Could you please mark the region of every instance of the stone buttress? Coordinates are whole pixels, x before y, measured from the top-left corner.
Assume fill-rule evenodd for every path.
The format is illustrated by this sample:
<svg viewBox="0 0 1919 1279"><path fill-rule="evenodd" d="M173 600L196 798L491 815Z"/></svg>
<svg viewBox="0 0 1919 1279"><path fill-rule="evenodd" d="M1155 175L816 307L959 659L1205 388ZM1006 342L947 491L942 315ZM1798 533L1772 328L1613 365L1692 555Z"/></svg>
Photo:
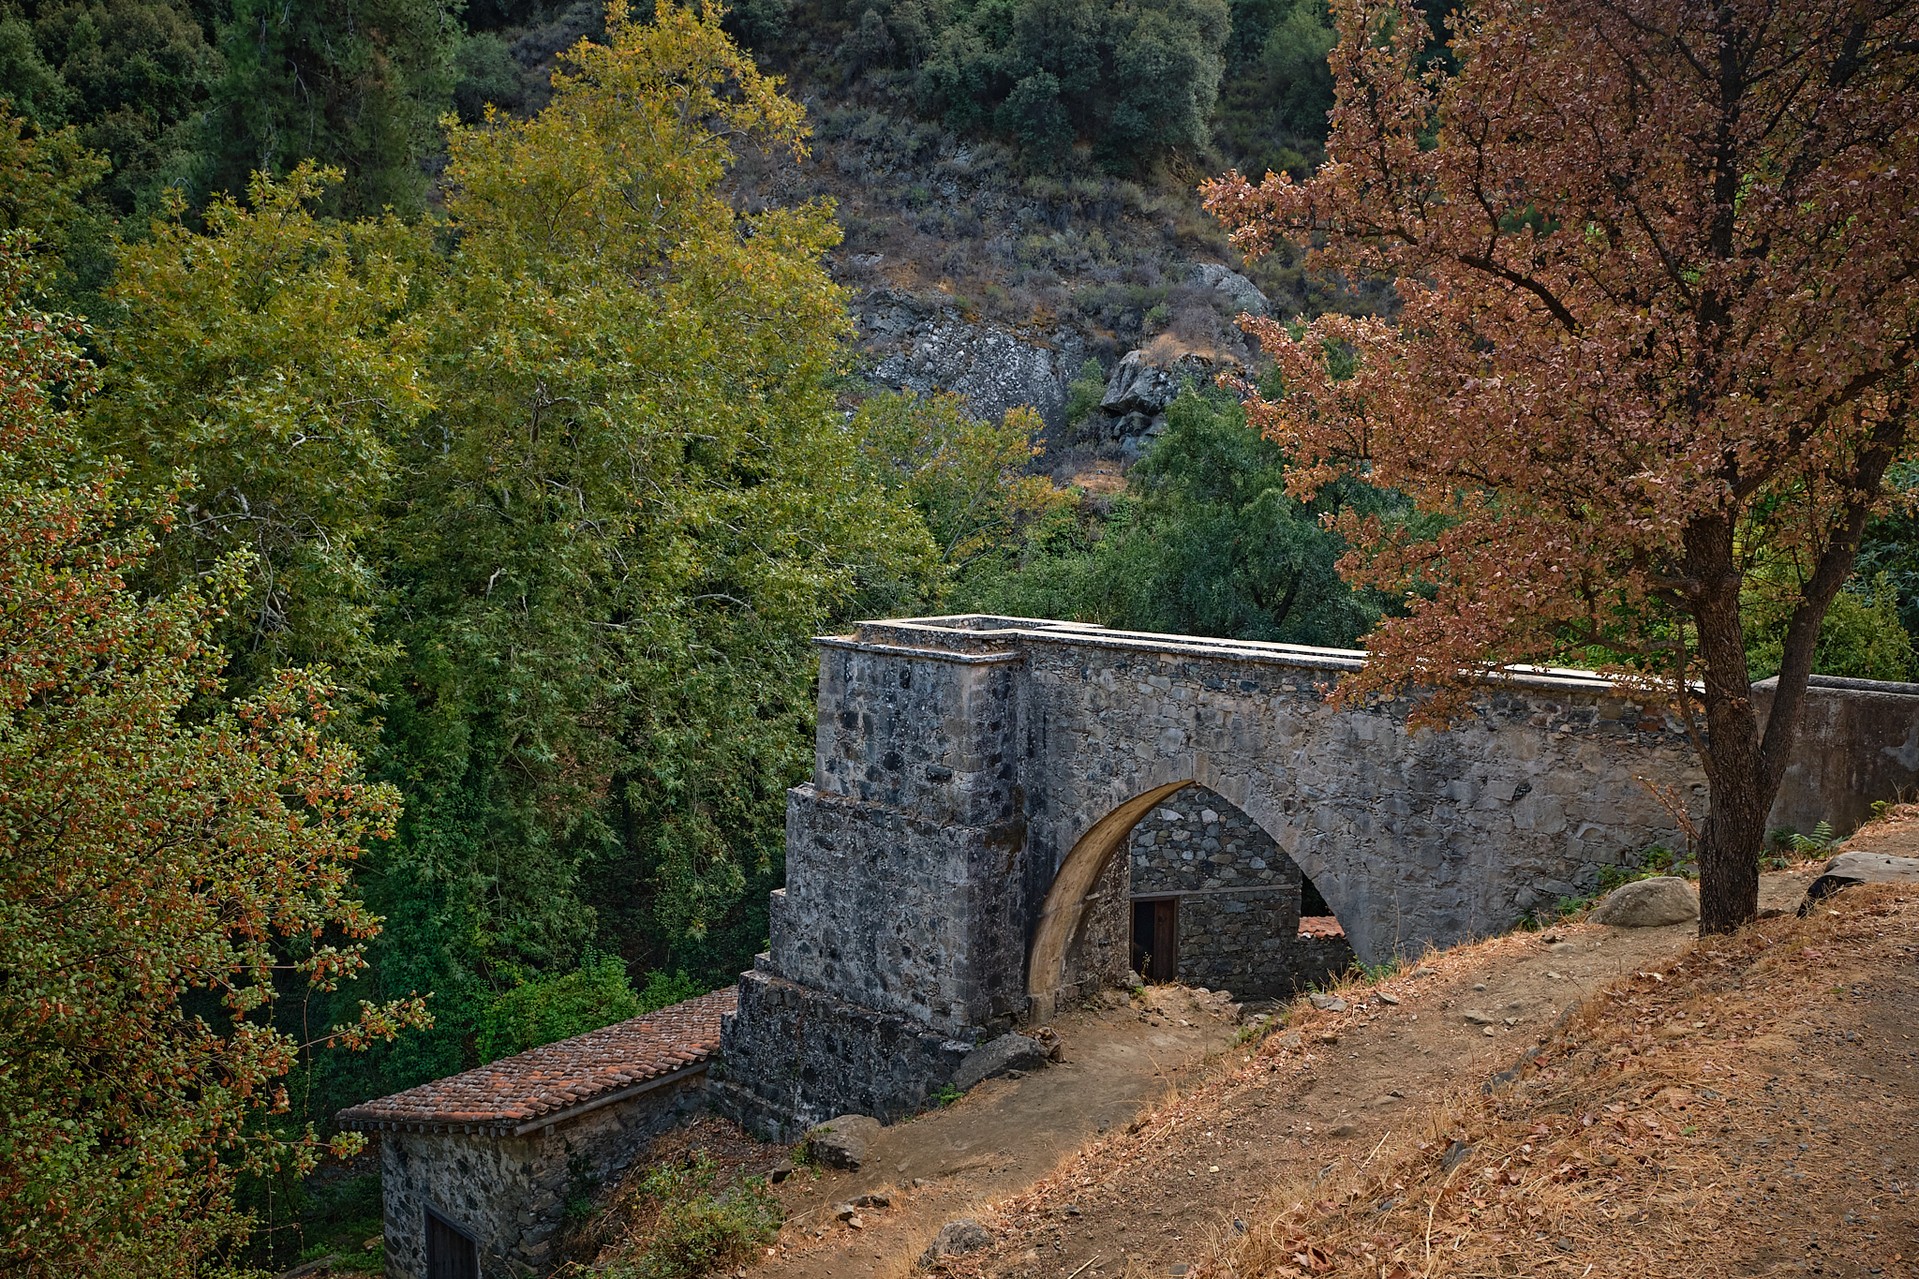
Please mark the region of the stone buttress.
<svg viewBox="0 0 1919 1279"><path fill-rule="evenodd" d="M769 949L741 979L739 1012L725 1026L720 1103L754 1127L784 1135L840 1113L865 1113L891 1123L912 1113L934 1096L980 1039L1010 1028L1024 1009L1024 952L1032 894L1046 885L1025 862L1023 803L1015 772L1020 652L985 635L947 636L948 648L875 642L868 626L859 641L823 640L814 780L788 793L785 888L772 894Z"/></svg>

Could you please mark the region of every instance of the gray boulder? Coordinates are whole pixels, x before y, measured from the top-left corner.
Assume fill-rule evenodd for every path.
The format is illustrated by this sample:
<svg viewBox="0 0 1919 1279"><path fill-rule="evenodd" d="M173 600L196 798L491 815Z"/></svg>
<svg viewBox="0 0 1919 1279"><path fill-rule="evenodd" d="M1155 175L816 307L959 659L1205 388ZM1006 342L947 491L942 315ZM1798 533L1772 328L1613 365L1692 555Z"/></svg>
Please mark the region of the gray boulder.
<svg viewBox="0 0 1919 1279"><path fill-rule="evenodd" d="M952 1080L952 1085L962 1091L968 1090L986 1079L1014 1070L1036 1069L1047 1064L1049 1048L1033 1038L1016 1033L1007 1033L976 1048L963 1059Z"/></svg>
<svg viewBox="0 0 1919 1279"><path fill-rule="evenodd" d="M843 1115L809 1129L806 1138L806 1144L814 1160L824 1167L858 1170L867 1158L871 1143L879 1134L882 1126L877 1119L862 1115Z"/></svg>
<svg viewBox="0 0 1919 1279"><path fill-rule="evenodd" d="M1137 413L1150 417L1160 414L1178 396L1179 379L1174 370L1156 366L1148 362L1144 352L1135 349L1123 356L1110 376L1099 407L1105 412L1116 417Z"/></svg>
<svg viewBox="0 0 1919 1279"><path fill-rule="evenodd" d="M1221 264L1207 263L1195 268L1194 283L1213 291L1235 314L1246 313L1263 317L1270 313L1270 303L1261 290L1243 275Z"/></svg>
<svg viewBox="0 0 1919 1279"><path fill-rule="evenodd" d="M1699 918L1698 900L1686 879L1674 876L1661 876L1628 883L1611 893L1590 916L1592 922L1618 927L1652 927L1681 923Z"/></svg>
<svg viewBox="0 0 1919 1279"><path fill-rule="evenodd" d="M1847 887L1862 883L1902 883L1919 884L1919 858L1900 857L1868 852L1847 852L1835 856L1827 862L1821 874L1808 887L1806 898L1798 911L1802 916L1808 913L1814 903Z"/></svg>
<svg viewBox="0 0 1919 1279"><path fill-rule="evenodd" d="M922 1255L921 1264L929 1265L943 1257L973 1252L989 1246L992 1241L991 1233L976 1221L965 1217L945 1224Z"/></svg>

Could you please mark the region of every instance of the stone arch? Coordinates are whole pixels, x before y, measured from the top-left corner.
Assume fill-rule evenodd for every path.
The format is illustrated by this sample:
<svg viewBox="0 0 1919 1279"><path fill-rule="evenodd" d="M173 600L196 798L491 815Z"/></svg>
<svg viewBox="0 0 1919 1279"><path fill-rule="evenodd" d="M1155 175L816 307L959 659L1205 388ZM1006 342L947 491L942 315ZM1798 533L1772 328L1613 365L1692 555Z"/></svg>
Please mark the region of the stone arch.
<svg viewBox="0 0 1919 1279"><path fill-rule="evenodd" d="M1126 800L1095 822L1076 842L1065 857L1048 890L1029 952L1027 995L1034 1011L1043 1015L1051 1012L1054 998L1063 981L1067 953L1082 924L1087 896L1117 851L1124 847L1134 827L1154 806L1195 781L1188 777L1152 788Z"/></svg>
<svg viewBox="0 0 1919 1279"><path fill-rule="evenodd" d="M1082 931L1090 927L1089 908L1115 859L1132 854L1131 841L1139 824L1160 805L1172 803L1181 792L1208 793L1232 808L1271 843L1271 855L1288 862L1299 880L1311 880L1343 928L1365 888L1351 881L1334 860L1295 840L1290 848L1279 837L1288 827L1267 790L1231 773L1222 773L1203 755L1186 759L1175 780L1154 785L1116 803L1072 844L1047 890L1029 951L1027 970L1028 1015L1043 1017L1055 1011L1060 995L1079 982L1073 972ZM1344 948L1355 939L1340 935L1321 950L1341 956L1328 971L1342 968L1354 955ZM1313 963L1310 955L1288 956L1303 971ZM1171 894L1189 903L1193 898L1176 889ZM1248 892L1271 891L1256 884L1246 885Z"/></svg>

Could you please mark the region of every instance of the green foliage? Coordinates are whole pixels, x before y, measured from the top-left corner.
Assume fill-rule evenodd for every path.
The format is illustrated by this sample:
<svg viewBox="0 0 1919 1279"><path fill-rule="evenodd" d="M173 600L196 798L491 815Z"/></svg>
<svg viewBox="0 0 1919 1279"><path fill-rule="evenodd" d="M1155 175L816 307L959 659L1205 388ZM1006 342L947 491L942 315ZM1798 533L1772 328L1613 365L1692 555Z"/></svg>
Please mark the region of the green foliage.
<svg viewBox="0 0 1919 1279"><path fill-rule="evenodd" d="M1914 640L1902 623L1900 598L1890 576L1883 573L1866 583L1855 577L1834 599L1822 622L1813 661L1814 673L1834 676L1895 681L1907 680L1914 674ZM1762 588L1753 592L1744 613L1749 668L1754 679L1768 678L1779 671L1790 610Z"/></svg>
<svg viewBox="0 0 1919 1279"><path fill-rule="evenodd" d="M105 340L111 393L95 402L88 427L100 445L129 459L143 479L156 483L190 469L181 520L158 565L170 581L189 581L235 550L247 552L251 589L245 606L227 617L220 636L234 657L229 679L248 690L278 665L328 663L362 701L393 650L375 636L373 610L381 586L371 544L396 490L396 444L416 432L434 401L424 370L425 333L413 306L424 281L437 272L429 231L392 219L342 223L316 218L310 208L337 176L302 166L285 184L255 180L248 208L218 197L195 230L179 214L126 250L110 297L123 320Z"/></svg>
<svg viewBox="0 0 1919 1279"><path fill-rule="evenodd" d="M683 970L668 973L664 970L654 970L638 994L638 1012L642 1014L659 1010L706 993L711 987L694 980Z"/></svg>
<svg viewBox="0 0 1919 1279"><path fill-rule="evenodd" d="M1030 464L1042 451L1037 441L1043 424L1031 408L1010 409L998 423L973 418L963 398L946 392L922 398L909 391L872 396L863 402L852 421L853 443L875 483L903 498L918 514L943 564L958 574L980 556L1018 539L1028 527L1069 505L1069 497L1044 478L1026 473Z"/></svg>
<svg viewBox="0 0 1919 1279"><path fill-rule="evenodd" d="M624 963L616 956L588 957L577 970L568 973L536 976L494 997L480 1015L476 1029L477 1049L481 1062L488 1062L637 1016L642 1008L629 982Z"/></svg>
<svg viewBox="0 0 1919 1279"><path fill-rule="evenodd" d="M0 92L35 129L45 131L71 126L80 145L112 161L111 172L97 191L101 202L116 217L157 213L163 191L189 181L197 163L200 122L222 67L190 0L9 0L0 7Z"/></svg>
<svg viewBox="0 0 1919 1279"><path fill-rule="evenodd" d="M954 21L939 34L917 80L922 102L958 131L992 128L1019 141L1033 159L1059 159L1077 138L1089 141L1105 162L1118 169L1136 169L1149 156L1169 148L1202 146L1218 94L1229 21L1224 0L1129 0L1103 5L1090 0L977 0L959 7Z"/></svg>
<svg viewBox="0 0 1919 1279"><path fill-rule="evenodd" d="M1323 159L1328 116L1333 104L1333 81L1327 59L1337 40L1321 0L1236 0L1232 5L1232 27L1214 132L1221 147L1245 172L1257 176L1269 171L1286 171L1303 178Z"/></svg>
<svg viewBox="0 0 1919 1279"><path fill-rule="evenodd" d="M327 1108L474 1065L482 1047L503 1052L633 1007L591 979L568 980L593 948L687 978L655 976L650 995L692 992L737 971L765 939L764 893L780 879L781 796L808 768L814 635L843 610L916 605L939 585L936 557L921 521L850 444L832 392L845 367L845 302L820 262L837 231L823 206L739 214L719 190L736 144L802 150L803 116L705 17L671 8L647 26L614 12L608 45L582 47L539 116L452 129L443 220L326 218L328 175L309 167L252 184L247 205L216 199L198 228L181 216L130 248L112 299L126 320L109 338L110 383L89 424L151 483L185 472L186 506L148 573L161 585L192 581L237 549L249 553L251 593L223 622L236 685L249 688L280 662L325 660L338 670L358 714L343 727L407 799L397 838L367 868L366 891L388 926L372 953L378 990L433 990L440 1025L359 1061L325 1063L312 1101Z"/></svg>
<svg viewBox="0 0 1919 1279"><path fill-rule="evenodd" d="M1098 361L1090 359L1083 363L1077 375L1069 385L1065 416L1069 425L1077 425L1083 421L1095 410L1103 399L1107 380Z"/></svg>
<svg viewBox="0 0 1919 1279"><path fill-rule="evenodd" d="M1380 614L1379 602L1348 589L1335 570L1342 543L1319 520L1349 499L1346 488L1328 488L1310 505L1298 503L1283 492L1284 461L1279 449L1247 426L1239 406L1223 393L1187 391L1169 409L1167 430L1128 477L1137 492L1119 502L1103 525L1054 517L1021 549L982 563L962 584L958 593L967 607L1018 614L1070 617L1133 629L1338 646L1354 644Z"/></svg>
<svg viewBox="0 0 1919 1279"><path fill-rule="evenodd" d="M658 1214L642 1248L614 1262L607 1272L619 1279L698 1279L721 1268L741 1264L777 1234L783 1216L777 1200L759 1178L745 1178L724 1189L716 1189L717 1170L710 1157L700 1151L685 1166L650 1169L642 1185L643 1193L657 1204Z"/></svg>
<svg viewBox="0 0 1919 1279"><path fill-rule="evenodd" d="M491 31L466 35L460 42L454 57L453 109L462 123L473 124L482 121L488 105L513 114L524 104L526 97L523 69L505 40Z"/></svg>
<svg viewBox="0 0 1919 1279"><path fill-rule="evenodd" d="M240 565L226 560L194 584L157 596L127 586L175 513L170 500L127 497L118 465L93 463L79 447L75 416L95 379L71 347L79 326L31 310L20 241L0 252L0 661L0 1022L8 1027L0 1107L0 1268L41 1275L195 1275L220 1245L247 1232L232 1199L235 1175L287 1166L303 1172L319 1157L315 1131L260 1124L287 1105L283 1080L312 1046L274 1028L281 998L304 987L324 997L363 966L362 948L379 923L349 891L349 869L368 841L390 836L397 795L362 781L354 752L326 735L332 692L323 672L281 672L248 698L186 715L190 700L218 690L219 656L210 623L239 594ZM312 1028L319 1042L357 1047L424 1019L418 1001L403 1001Z"/></svg>
<svg viewBox="0 0 1919 1279"><path fill-rule="evenodd" d="M234 0L218 34L225 70L214 92L203 146L207 189L236 195L246 190L254 171L284 177L305 160L342 168L345 180L334 189L340 210L374 215L387 208L414 214L424 207L427 185L423 162L437 144L436 120L452 105L455 58L461 47L458 0L311 0L297 5L274 0Z"/></svg>
<svg viewBox="0 0 1919 1279"><path fill-rule="evenodd" d="M956 1102L964 1096L963 1091L953 1084L949 1082L941 1085L931 1098L932 1105L937 1108L943 1108Z"/></svg>
<svg viewBox="0 0 1919 1279"><path fill-rule="evenodd" d="M89 293L105 269L104 222L86 201L109 166L106 158L83 147L78 131L70 126L51 131L38 130L10 115L0 115L0 233L26 233L38 260L34 283L56 301L68 301Z"/></svg>

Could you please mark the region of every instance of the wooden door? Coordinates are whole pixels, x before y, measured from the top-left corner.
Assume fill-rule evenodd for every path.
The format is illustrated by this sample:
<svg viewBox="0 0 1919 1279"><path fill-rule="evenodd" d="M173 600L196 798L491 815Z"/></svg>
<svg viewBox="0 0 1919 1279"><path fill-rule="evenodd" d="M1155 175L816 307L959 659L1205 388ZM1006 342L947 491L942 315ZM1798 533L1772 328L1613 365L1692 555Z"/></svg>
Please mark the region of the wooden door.
<svg viewBox="0 0 1919 1279"><path fill-rule="evenodd" d="M426 1279L481 1279L477 1246L473 1239L433 1210L425 1209Z"/></svg>
<svg viewBox="0 0 1919 1279"><path fill-rule="evenodd" d="M1178 971L1177 899L1166 898L1134 901L1133 906L1132 954L1134 971L1149 982L1175 981Z"/></svg>
<svg viewBox="0 0 1919 1279"><path fill-rule="evenodd" d="M1177 899L1166 899L1155 902L1151 980L1158 982L1168 982L1176 980L1178 973Z"/></svg>

